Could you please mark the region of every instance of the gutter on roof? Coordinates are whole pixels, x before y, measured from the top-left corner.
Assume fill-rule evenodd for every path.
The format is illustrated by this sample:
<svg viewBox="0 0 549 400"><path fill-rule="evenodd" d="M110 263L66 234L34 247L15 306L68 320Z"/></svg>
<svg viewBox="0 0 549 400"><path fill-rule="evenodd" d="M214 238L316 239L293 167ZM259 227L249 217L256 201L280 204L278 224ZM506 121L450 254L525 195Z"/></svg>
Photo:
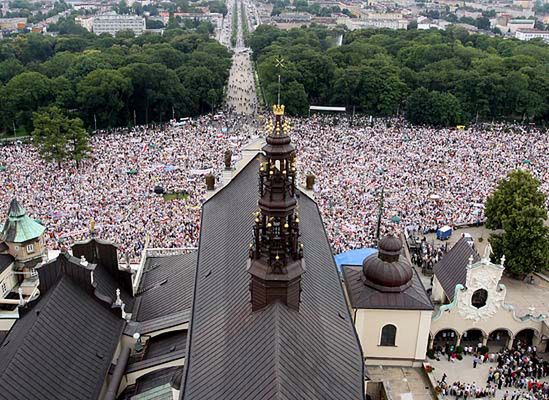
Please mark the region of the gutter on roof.
<svg viewBox="0 0 549 400"><path fill-rule="evenodd" d="M118 389L122 380L129 358L131 351L130 347L124 347L121 352L106 393L103 400L116 400L117 396Z"/></svg>

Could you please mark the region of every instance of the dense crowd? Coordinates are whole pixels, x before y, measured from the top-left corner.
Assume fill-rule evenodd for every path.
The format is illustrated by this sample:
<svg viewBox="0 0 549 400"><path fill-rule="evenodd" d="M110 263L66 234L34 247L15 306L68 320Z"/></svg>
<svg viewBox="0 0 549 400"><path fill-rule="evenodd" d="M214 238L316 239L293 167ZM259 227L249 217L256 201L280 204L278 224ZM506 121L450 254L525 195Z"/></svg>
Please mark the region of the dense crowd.
<svg viewBox="0 0 549 400"><path fill-rule="evenodd" d="M310 171L316 175L316 194L335 252L372 245L375 235L382 187L383 191L383 211L382 225L385 229L414 230L426 232L447 224L452 225L481 223L484 219L483 204L498 182L511 170L518 168L529 169L540 182L543 191L549 194L549 142L546 130L540 130L533 127L510 124L486 124L473 126L464 130L454 128L442 129L412 126L402 120L368 120L364 118L355 118L352 128L347 119L330 116L314 116L307 119L295 120L291 135L299 148L298 158L302 175Z"/></svg>
<svg viewBox="0 0 549 400"><path fill-rule="evenodd" d="M233 63L231 68L231 72L227 88L226 105L227 111L232 113L245 114L249 115L257 112L258 103L255 94L255 86L254 73L249 54L244 51L237 51L233 57Z"/></svg>
<svg viewBox="0 0 549 400"><path fill-rule="evenodd" d="M0 165L7 167L0 175L0 203L7 206L12 197L16 196L29 213L47 227L46 235L48 247L55 249L90 236L90 225L95 225L96 236L117 242L121 255L129 254L132 259L138 258L148 235L150 247L196 247L198 242L200 209L205 194L204 175L212 171L219 180L224 164L224 150L231 149L236 156L249 137L239 133L243 117L228 118L222 115L210 115L161 127L139 127L131 130L119 129L94 135L91 141L93 149L91 157L83 162L78 170L74 164L67 164L58 169L56 165L44 162L31 145L13 145L0 147ZM163 195L154 193L156 186L171 194L173 199L166 201Z"/></svg>
<svg viewBox="0 0 549 400"><path fill-rule="evenodd" d="M457 399L478 398L492 398L497 397L506 400L517 400L521 399L534 400L549 400L549 383L546 378L549 374L549 364L537 355L536 347L528 346L524 347L519 344L515 348L498 353L494 360L497 366L490 366L485 387L475 382L471 384L459 381L450 384L446 382L447 374L443 375L439 385L444 396L453 396ZM473 366L487 361L489 355L482 355L474 354L473 359Z"/></svg>
<svg viewBox="0 0 549 400"><path fill-rule="evenodd" d="M414 127L401 120L373 120L356 118L351 128L348 120L314 116L308 119L292 119L291 135L298 149L298 164L302 179L307 171L316 174L315 194L335 253L373 244L382 186L384 195L383 231L403 228L424 231L446 224L476 223L484 220L483 203L498 181L514 168L527 168L542 182L542 190L549 194L549 141L542 130L516 125L492 124L474 126L466 130ZM120 244L122 253L129 252L132 259L138 256L149 234L151 247L180 247L197 246L200 208L205 194L203 175L211 171L220 178L223 167L223 155L226 149L232 149L234 163L247 139L256 133L251 116L208 115L171 126L124 129L96 134L92 139L93 153L79 168L67 163L61 167L43 162L30 144L0 147L0 164L7 169L0 173L0 204L7 204L15 194L33 217L40 220L47 227L48 245L52 248L89 236L90 221L94 219L98 236ZM166 191L185 194L169 201L154 192L157 185ZM428 249L419 262L432 263L440 254L439 249Z"/></svg>

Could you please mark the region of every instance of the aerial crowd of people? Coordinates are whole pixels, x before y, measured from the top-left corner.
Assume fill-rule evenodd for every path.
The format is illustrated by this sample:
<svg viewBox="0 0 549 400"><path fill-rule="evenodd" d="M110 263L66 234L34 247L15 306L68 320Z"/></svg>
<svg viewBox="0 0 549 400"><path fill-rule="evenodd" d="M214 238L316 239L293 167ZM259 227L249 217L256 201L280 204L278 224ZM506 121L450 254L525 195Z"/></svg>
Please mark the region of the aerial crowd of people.
<svg viewBox="0 0 549 400"><path fill-rule="evenodd" d="M540 138L547 133L535 128L508 124L476 125L464 130L431 128L411 126L402 120L372 120L355 117L353 127L345 117L335 121L333 116L313 116L309 118L290 119L292 139L298 150L298 169L303 183L305 174L311 172L316 175L315 196L322 214L334 253L372 245L375 239L377 218L383 196L382 231L400 229L430 230L442 225L483 222L483 204L500 179L513 168L527 168L542 182L542 190L549 194L549 141ZM0 172L0 204L7 206L14 195L32 216L47 226L47 245L53 249L89 236L90 222L94 221L98 237L111 240L120 245L120 253L137 259L148 237L150 247L197 247L199 235L200 207L205 198L204 175L211 171L220 179L224 165L224 151L231 148L234 162L239 158L239 152L252 135L265 133L251 124L250 116L219 114L205 116L162 127L140 127L95 133L91 141L93 151L80 167L68 163L59 168L42 160L31 144L0 146L0 165L6 169ZM158 185L167 193L178 194L166 199L154 190Z"/></svg>
<svg viewBox="0 0 549 400"><path fill-rule="evenodd" d="M219 181L224 163L224 151L229 149L237 155L248 137L237 133L244 117L219 115L206 116L169 125L120 129L96 133L91 139L92 151L90 158L85 160L78 169L72 164L58 166L44 162L31 145L13 145L0 147L0 165L7 167L0 175L0 185L8 190L0 191L0 203L7 206L12 197L16 196L32 218L38 219L47 228L46 235L47 244L50 249L58 249L75 241L90 237L90 227L94 226L97 237L110 240L119 245L119 255L135 260L139 257L148 237L148 247L197 247L199 231L200 207L205 195L204 175L213 172ZM161 188L164 193L156 194L155 189Z"/></svg>
<svg viewBox="0 0 549 400"><path fill-rule="evenodd" d="M478 398L496 398L504 400L549 400L549 383L546 378L549 374L549 363L537 354L536 346L523 346L518 343L514 349L506 349L500 352L494 357L490 357L496 365L489 367L485 386L477 382L469 383L458 381L451 383L446 382L447 375L443 374L442 378L438 383L444 397L451 396L457 399ZM477 364L488 362L488 355L481 355L473 353L473 365L476 369Z"/></svg>
<svg viewBox="0 0 549 400"><path fill-rule="evenodd" d="M547 132L534 127L515 124L481 124L462 129L451 128L443 129L414 126L401 119L384 120L380 119L355 118L351 127L347 118L317 115L293 121L292 136L299 149L298 158L301 173L311 172L316 175L315 195L323 216L329 236L336 253L349 249L373 246L379 210L383 209L382 227L388 230L406 230L424 233L445 225L477 224L484 221L484 203L499 181L510 171L517 168L529 169L540 182L543 193L549 194L549 143L546 139Z"/></svg>

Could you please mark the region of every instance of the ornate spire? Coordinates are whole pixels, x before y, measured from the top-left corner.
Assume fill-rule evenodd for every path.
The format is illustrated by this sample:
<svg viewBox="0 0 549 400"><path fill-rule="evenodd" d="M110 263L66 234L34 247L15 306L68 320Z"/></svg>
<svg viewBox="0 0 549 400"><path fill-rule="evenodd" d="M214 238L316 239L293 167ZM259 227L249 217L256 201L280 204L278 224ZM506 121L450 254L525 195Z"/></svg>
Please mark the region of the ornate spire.
<svg viewBox="0 0 549 400"><path fill-rule="evenodd" d="M289 125L284 119L284 106L275 105L273 109L275 121L267 123L268 134L265 145L262 149L265 153L265 160L260 164L259 175L259 210L255 213L254 236L254 243L250 245L250 258L247 270L251 275L252 310L258 310L277 300L281 301L291 308L298 309L301 289L301 276L305 270L302 245L299 241L299 218L295 193L296 166L295 161L295 150L287 133Z"/></svg>

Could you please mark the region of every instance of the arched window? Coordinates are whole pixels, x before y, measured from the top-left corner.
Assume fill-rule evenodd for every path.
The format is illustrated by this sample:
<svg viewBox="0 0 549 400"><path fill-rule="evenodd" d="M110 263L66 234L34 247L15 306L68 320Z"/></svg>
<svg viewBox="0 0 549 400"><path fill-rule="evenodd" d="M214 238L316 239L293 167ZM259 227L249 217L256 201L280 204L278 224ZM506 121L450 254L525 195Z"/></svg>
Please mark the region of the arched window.
<svg viewBox="0 0 549 400"><path fill-rule="evenodd" d="M472 296L471 301L472 306L478 309L479 309L485 306L487 301L488 293L485 289L479 289L474 292Z"/></svg>
<svg viewBox="0 0 549 400"><path fill-rule="evenodd" d="M380 346L395 346L396 338L396 334L397 330L396 326L392 325L393 324L390 324L386 325L382 328L381 333Z"/></svg>

